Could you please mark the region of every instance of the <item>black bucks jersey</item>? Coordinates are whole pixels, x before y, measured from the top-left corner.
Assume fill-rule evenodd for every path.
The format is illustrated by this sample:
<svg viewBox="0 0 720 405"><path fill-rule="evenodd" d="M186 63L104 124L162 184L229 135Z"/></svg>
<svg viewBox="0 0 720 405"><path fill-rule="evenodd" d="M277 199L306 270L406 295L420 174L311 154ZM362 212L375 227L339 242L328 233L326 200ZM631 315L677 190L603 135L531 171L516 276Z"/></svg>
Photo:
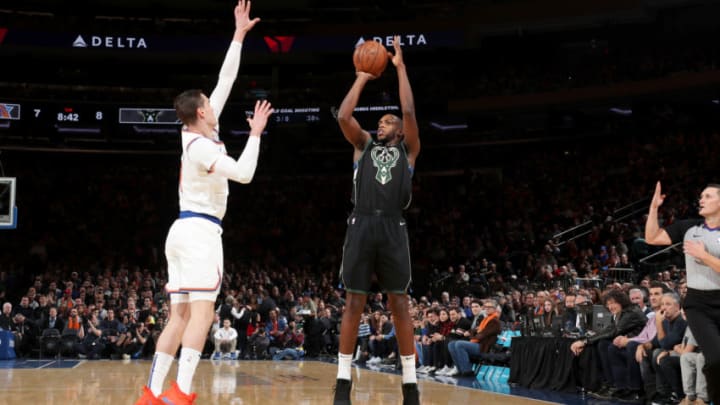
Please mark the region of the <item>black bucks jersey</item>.
<svg viewBox="0 0 720 405"><path fill-rule="evenodd" d="M355 164L353 180L354 185L352 199L356 211L361 212L370 211L400 214L406 208L410 205L412 189L412 168L410 168L404 143L388 146L371 140L366 147L362 155Z"/></svg>

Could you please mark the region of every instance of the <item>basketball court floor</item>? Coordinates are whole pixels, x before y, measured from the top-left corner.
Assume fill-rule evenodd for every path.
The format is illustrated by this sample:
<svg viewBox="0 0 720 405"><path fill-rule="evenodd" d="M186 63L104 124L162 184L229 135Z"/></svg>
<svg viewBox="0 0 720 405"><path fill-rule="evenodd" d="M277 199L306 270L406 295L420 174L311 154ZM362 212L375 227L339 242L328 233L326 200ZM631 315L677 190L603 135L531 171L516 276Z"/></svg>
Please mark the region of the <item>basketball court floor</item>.
<svg viewBox="0 0 720 405"><path fill-rule="evenodd" d="M148 376L150 361L136 360L102 360L96 361L74 360L20 360L0 361L0 404L36 404L59 405L88 403L95 404L134 404ZM201 360L196 373L193 388L199 394L196 403L212 405L298 404L302 405L331 404L337 366L330 361L221 361ZM566 404L605 404L575 395L511 387L506 384L492 386L470 378L461 379L419 376L422 404L445 404L466 405L471 403L508 405L561 403ZM354 385L351 398L354 404L402 404L402 396L400 391L401 377L398 371L377 368L355 367L353 371ZM177 370L174 364L168 379L174 379Z"/></svg>

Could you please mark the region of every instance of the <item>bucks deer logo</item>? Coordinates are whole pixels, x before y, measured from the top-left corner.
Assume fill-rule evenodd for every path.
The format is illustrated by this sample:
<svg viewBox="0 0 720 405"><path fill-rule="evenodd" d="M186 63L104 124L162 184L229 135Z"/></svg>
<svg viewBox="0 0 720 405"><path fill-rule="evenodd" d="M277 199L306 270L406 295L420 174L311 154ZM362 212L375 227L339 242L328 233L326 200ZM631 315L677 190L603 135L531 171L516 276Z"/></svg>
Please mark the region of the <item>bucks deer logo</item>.
<svg viewBox="0 0 720 405"><path fill-rule="evenodd" d="M387 184L392 180L391 169L395 167L400 156L400 152L397 147L392 147L374 146L371 152L371 157L373 162L373 166L378 169L375 177L378 182L383 185Z"/></svg>
<svg viewBox="0 0 720 405"><path fill-rule="evenodd" d="M160 111L156 110L141 110L140 112L142 113L143 117L143 122L148 123L154 123L158 122L158 117L160 113Z"/></svg>

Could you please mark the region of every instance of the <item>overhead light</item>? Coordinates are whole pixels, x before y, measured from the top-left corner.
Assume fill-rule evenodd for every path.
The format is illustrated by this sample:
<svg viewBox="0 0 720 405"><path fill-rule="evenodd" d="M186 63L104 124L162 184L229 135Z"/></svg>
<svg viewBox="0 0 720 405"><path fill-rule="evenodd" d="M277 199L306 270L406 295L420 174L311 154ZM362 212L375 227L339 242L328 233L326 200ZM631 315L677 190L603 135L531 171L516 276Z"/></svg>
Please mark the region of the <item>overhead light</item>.
<svg viewBox="0 0 720 405"><path fill-rule="evenodd" d="M468 125L463 123L464 124L443 124L435 122L430 122L430 125L434 128L438 129L442 131L459 130L463 130L468 128Z"/></svg>
<svg viewBox="0 0 720 405"><path fill-rule="evenodd" d="M632 109L614 108L610 108L610 110L609 111L619 115L628 116L632 115Z"/></svg>

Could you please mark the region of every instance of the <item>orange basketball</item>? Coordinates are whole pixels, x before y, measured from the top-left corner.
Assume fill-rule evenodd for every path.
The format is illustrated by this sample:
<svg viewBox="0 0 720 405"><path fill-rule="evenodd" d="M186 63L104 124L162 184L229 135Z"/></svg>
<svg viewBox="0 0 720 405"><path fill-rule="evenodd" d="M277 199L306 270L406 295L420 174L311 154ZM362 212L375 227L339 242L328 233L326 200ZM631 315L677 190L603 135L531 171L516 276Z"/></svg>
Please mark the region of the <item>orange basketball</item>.
<svg viewBox="0 0 720 405"><path fill-rule="evenodd" d="M379 42L373 40L369 40L356 47L353 56L353 61L356 71L360 71L372 74L377 77L381 75L386 68L389 58L387 49Z"/></svg>

